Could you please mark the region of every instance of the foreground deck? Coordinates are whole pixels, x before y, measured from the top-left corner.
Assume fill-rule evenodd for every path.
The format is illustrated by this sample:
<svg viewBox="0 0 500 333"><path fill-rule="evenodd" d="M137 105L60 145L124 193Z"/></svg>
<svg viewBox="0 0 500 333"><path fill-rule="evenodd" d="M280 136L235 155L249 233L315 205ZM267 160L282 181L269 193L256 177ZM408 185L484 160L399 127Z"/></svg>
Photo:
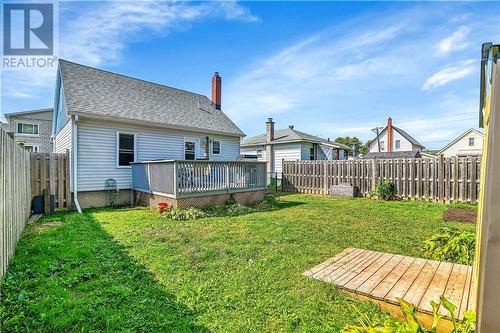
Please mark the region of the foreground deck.
<svg viewBox="0 0 500 333"><path fill-rule="evenodd" d="M425 325L432 325L432 308L430 304L431 300L439 303L439 297L443 295L457 306L457 319L463 319L464 312L473 309L475 301L471 266L456 264L354 248L347 248L342 252L302 274L306 276L334 284L338 287L359 298L369 300L379 305L384 310L389 312L397 317L401 315L396 298L402 298L415 305L420 319ZM444 320L440 326L440 331L447 331L450 324L449 320ZM444 315L448 314L445 309L441 307L439 312Z"/></svg>

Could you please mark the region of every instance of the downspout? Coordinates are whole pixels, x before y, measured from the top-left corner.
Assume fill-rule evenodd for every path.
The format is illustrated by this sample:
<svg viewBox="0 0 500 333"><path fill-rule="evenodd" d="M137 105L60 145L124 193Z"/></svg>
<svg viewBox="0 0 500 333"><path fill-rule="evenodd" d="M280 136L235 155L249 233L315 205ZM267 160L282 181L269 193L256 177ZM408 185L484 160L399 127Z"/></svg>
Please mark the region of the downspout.
<svg viewBox="0 0 500 333"><path fill-rule="evenodd" d="M77 168L78 164L77 157L78 150L77 137L77 133L78 115L74 115L72 119L73 123L72 138L72 149L73 183L73 191L74 197L73 199L77 210L81 215L82 211L78 199L78 187Z"/></svg>

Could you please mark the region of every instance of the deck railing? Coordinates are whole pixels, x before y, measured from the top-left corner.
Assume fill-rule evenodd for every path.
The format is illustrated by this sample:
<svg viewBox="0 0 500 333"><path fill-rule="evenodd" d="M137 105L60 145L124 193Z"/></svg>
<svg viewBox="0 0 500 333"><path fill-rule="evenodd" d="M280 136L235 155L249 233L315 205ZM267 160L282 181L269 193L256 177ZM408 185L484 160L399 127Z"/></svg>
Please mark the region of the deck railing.
<svg viewBox="0 0 500 333"><path fill-rule="evenodd" d="M234 193L266 189L266 166L264 162L255 162L241 161L237 162L227 161L169 161L150 161L134 163L132 167L133 190L176 198L201 196L215 194Z"/></svg>

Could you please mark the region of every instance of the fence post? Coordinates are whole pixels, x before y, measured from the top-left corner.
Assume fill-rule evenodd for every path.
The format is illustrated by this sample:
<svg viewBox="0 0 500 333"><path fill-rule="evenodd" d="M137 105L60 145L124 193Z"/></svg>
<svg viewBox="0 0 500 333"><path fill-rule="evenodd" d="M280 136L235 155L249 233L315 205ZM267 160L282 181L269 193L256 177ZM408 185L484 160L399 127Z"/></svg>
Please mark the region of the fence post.
<svg viewBox="0 0 500 333"><path fill-rule="evenodd" d="M323 194L328 194L328 160L325 160L323 164Z"/></svg>
<svg viewBox="0 0 500 333"><path fill-rule="evenodd" d="M372 186L371 190L374 190L378 181L379 176L378 159L376 158L375 157L372 161Z"/></svg>
<svg viewBox="0 0 500 333"><path fill-rule="evenodd" d="M439 200L440 202L444 202L445 195L444 197L445 190L444 186L445 170L444 159L444 155L440 155L439 158L438 171L439 169L438 178L438 182Z"/></svg>

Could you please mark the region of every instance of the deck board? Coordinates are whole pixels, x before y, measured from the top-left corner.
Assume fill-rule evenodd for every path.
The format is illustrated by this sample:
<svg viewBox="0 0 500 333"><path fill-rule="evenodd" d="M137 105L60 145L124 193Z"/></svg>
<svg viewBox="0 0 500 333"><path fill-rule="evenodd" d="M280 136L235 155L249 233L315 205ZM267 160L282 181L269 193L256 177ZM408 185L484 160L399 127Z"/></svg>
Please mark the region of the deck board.
<svg viewBox="0 0 500 333"><path fill-rule="evenodd" d="M374 251L353 248L349 248L305 272L304 275L323 281L331 283L344 290L360 297L364 297L380 304L380 302L393 306L398 303L397 298L402 298L415 305L417 312L429 314L433 311L429 301L439 302L439 297L443 295L457 306L457 318L462 319L465 311L473 309L475 300L474 294L472 266L468 266ZM440 313L447 315L444 309L440 308Z"/></svg>

